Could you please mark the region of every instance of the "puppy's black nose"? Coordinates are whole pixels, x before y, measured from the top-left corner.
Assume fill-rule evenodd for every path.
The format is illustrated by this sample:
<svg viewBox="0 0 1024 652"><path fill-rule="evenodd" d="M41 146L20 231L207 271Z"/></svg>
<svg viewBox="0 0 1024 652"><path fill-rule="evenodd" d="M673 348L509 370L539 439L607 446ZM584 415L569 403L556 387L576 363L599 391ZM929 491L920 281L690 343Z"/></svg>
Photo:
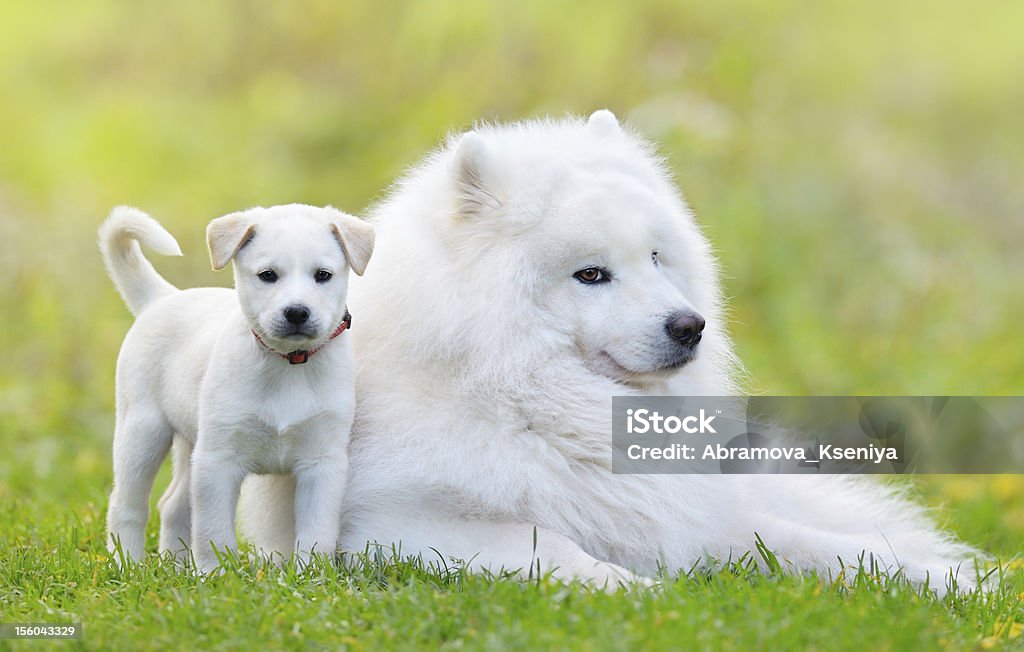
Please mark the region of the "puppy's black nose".
<svg viewBox="0 0 1024 652"><path fill-rule="evenodd" d="M291 306L284 310L284 316L288 322L294 325L299 325L304 323L309 319L310 313L309 308L299 305Z"/></svg>
<svg viewBox="0 0 1024 652"><path fill-rule="evenodd" d="M705 319L693 311L680 311L670 315L666 323L666 330L670 336L684 346L695 346L701 339L705 324Z"/></svg>

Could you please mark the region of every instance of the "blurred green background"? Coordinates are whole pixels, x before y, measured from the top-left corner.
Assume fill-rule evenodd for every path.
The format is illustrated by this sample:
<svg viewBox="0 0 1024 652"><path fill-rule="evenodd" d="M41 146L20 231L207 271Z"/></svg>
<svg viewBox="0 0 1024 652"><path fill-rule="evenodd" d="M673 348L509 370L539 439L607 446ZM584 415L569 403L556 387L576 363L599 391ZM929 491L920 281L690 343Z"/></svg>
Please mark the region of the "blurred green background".
<svg viewBox="0 0 1024 652"><path fill-rule="evenodd" d="M94 231L113 205L131 203L153 214L179 238L187 257L155 261L161 272L178 285L229 284L229 275L210 273L202 235L210 218L244 207L298 201L362 211L448 131L467 128L476 120L509 120L611 109L658 143L723 261L737 347L750 372L750 389L771 394L1024 394L1024 4L940 2L620 2L223 2L127 3L99 0L79 3L2 3L0 10L0 257L3 262L0 388L0 498L80 505L86 521L100 517L108 485L115 357L131 319L102 270ZM947 481L936 490L979 517L958 527L1012 552L1024 532L1024 482L1008 478Z"/></svg>

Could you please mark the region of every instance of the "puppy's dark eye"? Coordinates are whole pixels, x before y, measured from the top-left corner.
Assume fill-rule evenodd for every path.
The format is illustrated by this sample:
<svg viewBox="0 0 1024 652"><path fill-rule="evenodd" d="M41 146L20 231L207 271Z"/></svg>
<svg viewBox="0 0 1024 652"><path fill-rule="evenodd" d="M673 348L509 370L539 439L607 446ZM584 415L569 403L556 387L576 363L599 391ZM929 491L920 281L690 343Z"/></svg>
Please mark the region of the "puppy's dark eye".
<svg viewBox="0 0 1024 652"><path fill-rule="evenodd" d="M314 278L317 283L324 283L330 280L334 275L329 271L324 269L320 269L314 274Z"/></svg>
<svg viewBox="0 0 1024 652"><path fill-rule="evenodd" d="M651 257L654 265L657 266L659 261L658 258L658 251L652 251Z"/></svg>
<svg viewBox="0 0 1024 652"><path fill-rule="evenodd" d="M278 280L278 276L276 272L268 269L269 270L264 270L258 273L258 278L263 281L267 283L274 283Z"/></svg>
<svg viewBox="0 0 1024 652"><path fill-rule="evenodd" d="M594 284L607 282L611 279L606 269L598 267L588 267L575 272L572 276L583 284Z"/></svg>

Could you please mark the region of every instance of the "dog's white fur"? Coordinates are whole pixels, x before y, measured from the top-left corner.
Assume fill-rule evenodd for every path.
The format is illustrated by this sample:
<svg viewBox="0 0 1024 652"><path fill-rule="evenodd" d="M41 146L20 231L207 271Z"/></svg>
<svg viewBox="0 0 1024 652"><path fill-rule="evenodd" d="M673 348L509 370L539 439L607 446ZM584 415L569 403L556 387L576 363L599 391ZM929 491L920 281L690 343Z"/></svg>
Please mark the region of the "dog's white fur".
<svg viewBox="0 0 1024 652"><path fill-rule="evenodd" d="M161 515L160 550L181 554L190 542L198 569L206 573L219 564L213 547L222 551L235 547L235 508L244 476L255 473L292 473L297 480L297 527L287 549L307 560L311 551L332 552L336 546L347 471L347 446L354 410L354 366L349 335L329 339L345 317L349 267L361 274L373 249L373 227L336 209L291 205L235 213L212 221L207 233L213 267L220 270L234 258L235 290L208 287L180 291L163 279L142 255L139 242L162 254L181 255L176 241L156 221L134 208L116 208L100 229L100 245L109 273L136 319L123 344L117 363L117 414L114 441L114 485L108 512L108 543L112 549L119 542L126 557L137 560L144 555L144 532L154 475L174 442L174 479L159 503ZM293 365L280 354L323 347L304 364ZM305 307L309 317L301 324L289 323L284 312ZM278 278L270 283L258 275L269 270Z"/></svg>
<svg viewBox="0 0 1024 652"><path fill-rule="evenodd" d="M735 393L737 367L725 329L714 256L652 146L620 125L611 113L599 110L587 122L573 119L490 126L454 138L411 171L372 213L379 234L374 269L353 286L352 302L365 322L356 337L358 406L350 452L353 463L341 542L346 549L360 551L368 542L399 546L403 554L463 558L473 569L540 569L598 584L654 576L660 565L675 573L708 559L735 559L754 547L756 532L792 570L836 573L866 552L882 567L941 588L952 569L962 587L973 583L972 550L934 528L920 508L878 483L839 478L611 474L611 397L617 395L727 395ZM245 528L263 547L287 546L293 527L289 479L259 481L244 492ZM708 320L696 360L680 369L665 366L664 314L677 308L693 308ZM609 269L614 282L587 287L572 275L591 265Z"/></svg>

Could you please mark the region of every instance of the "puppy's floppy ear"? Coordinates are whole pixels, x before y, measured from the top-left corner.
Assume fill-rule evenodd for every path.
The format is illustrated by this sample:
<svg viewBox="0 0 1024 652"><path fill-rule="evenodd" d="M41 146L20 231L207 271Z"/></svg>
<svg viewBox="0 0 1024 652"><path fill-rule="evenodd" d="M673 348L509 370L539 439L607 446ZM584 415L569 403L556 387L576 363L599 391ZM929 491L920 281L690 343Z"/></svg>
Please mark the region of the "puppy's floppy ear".
<svg viewBox="0 0 1024 652"><path fill-rule="evenodd" d="M326 207L332 232L342 248L350 267L359 276L363 275L374 248L375 231L372 225L367 222L332 207Z"/></svg>
<svg viewBox="0 0 1024 652"><path fill-rule="evenodd" d="M255 224L248 212L237 212L212 220L207 228L207 242L213 269L218 271L224 268L235 256L242 247L254 236Z"/></svg>
<svg viewBox="0 0 1024 652"><path fill-rule="evenodd" d="M606 109L602 109L596 111L591 114L587 122L587 128L600 136L605 136L621 132L621 127L615 115L610 111Z"/></svg>
<svg viewBox="0 0 1024 652"><path fill-rule="evenodd" d="M475 131L469 131L462 135L456 147L455 153L454 174L456 186L457 206L457 215L465 217L477 217L487 209L501 207L501 201L497 198L495 186L498 181L494 172L493 156L483 137Z"/></svg>

